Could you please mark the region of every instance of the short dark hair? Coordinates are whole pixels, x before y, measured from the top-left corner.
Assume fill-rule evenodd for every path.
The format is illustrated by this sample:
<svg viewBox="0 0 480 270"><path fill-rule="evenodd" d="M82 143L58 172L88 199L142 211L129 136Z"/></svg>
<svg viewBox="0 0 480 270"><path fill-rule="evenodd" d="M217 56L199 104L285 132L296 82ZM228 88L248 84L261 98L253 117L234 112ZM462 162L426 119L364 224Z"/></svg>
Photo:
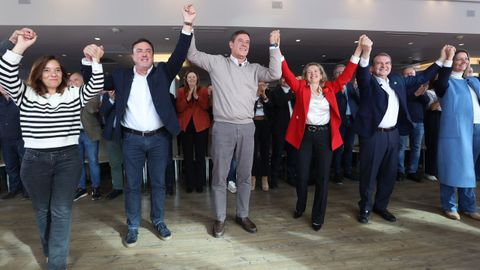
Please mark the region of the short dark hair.
<svg viewBox="0 0 480 270"><path fill-rule="evenodd" d="M375 63L375 59L378 57L383 56L390 58L390 60L392 60L391 56L385 52L381 52L377 54L372 58L372 62Z"/></svg>
<svg viewBox="0 0 480 270"><path fill-rule="evenodd" d="M145 38L141 38L132 43L132 46L131 47L133 52L133 48L136 47L134 46L140 43L145 42L149 44L152 49L152 53L154 52L154 48L153 44L147 39Z"/></svg>
<svg viewBox="0 0 480 270"><path fill-rule="evenodd" d="M62 94L67 86L67 73L64 67L60 63L54 56L44 56L37 59L32 65L28 80L28 85L35 91L38 96L43 96L49 92L42 80L43 71L48 62L53 60L59 63L60 68L62 73L60 85L57 87L56 92Z"/></svg>
<svg viewBox="0 0 480 270"><path fill-rule="evenodd" d="M237 36L241 34L245 34L246 35L250 38L250 34L247 31L243 30L239 30L235 32L231 35L231 37L230 41L233 42L234 42Z"/></svg>

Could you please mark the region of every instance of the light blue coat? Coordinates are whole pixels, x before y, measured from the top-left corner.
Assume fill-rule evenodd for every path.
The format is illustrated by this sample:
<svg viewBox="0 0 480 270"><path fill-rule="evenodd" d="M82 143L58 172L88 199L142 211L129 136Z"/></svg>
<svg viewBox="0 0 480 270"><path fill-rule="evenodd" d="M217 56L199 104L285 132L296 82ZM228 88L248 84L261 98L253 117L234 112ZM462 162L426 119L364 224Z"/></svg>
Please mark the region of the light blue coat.
<svg viewBox="0 0 480 270"><path fill-rule="evenodd" d="M470 85L474 90L479 98L480 96L480 84L477 78L471 77L464 79L466 80L450 77L451 68L442 68L439 74L439 79L440 83L435 85L437 94L439 94L442 111L440 122L438 149L438 175L441 183L453 187L471 188L476 186L474 159L473 151L474 147L473 139L474 135L473 114L472 96L468 87ZM444 83L448 79L448 83L442 87L442 79ZM480 145L475 146L480 148ZM443 77L448 75L447 78Z"/></svg>

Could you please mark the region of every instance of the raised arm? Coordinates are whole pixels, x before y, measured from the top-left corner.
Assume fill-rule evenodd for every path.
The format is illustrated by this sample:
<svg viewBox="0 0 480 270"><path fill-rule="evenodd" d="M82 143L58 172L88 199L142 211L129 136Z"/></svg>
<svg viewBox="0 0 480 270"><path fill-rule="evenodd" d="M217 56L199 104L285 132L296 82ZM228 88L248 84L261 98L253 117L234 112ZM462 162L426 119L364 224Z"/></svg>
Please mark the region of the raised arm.
<svg viewBox="0 0 480 270"><path fill-rule="evenodd" d="M165 64L165 69L167 73L167 77L168 81L172 81L180 70L187 56L187 54L192 38L192 27L196 14L195 7L191 4L186 4L182 9L183 21L184 19L182 31L179 38L175 48L167 62ZM164 65L161 62L160 65Z"/></svg>
<svg viewBox="0 0 480 270"><path fill-rule="evenodd" d="M445 94L449 86L449 79L452 71L452 67L453 59L456 49L452 46L451 45L447 45L442 49L445 51L446 59L443 66L438 73L438 79L435 81L433 86L436 94L439 97L443 97Z"/></svg>
<svg viewBox="0 0 480 270"><path fill-rule="evenodd" d="M371 51L373 46L373 42L368 38L362 37L359 42L361 44L362 54L361 52L360 66L357 70L356 75L356 79L358 86L360 97L367 96L363 92L368 91L370 87L370 83L371 75L369 68L369 62Z"/></svg>
<svg viewBox="0 0 480 270"><path fill-rule="evenodd" d="M13 99L17 105L20 104L23 94L28 86L19 78L19 64L23 56L22 56L25 51L37 41L37 34L32 30L24 27L23 29L14 31L11 36L8 43L16 44L11 51L9 50L3 55L0 61L0 83Z"/></svg>
<svg viewBox="0 0 480 270"><path fill-rule="evenodd" d="M261 67L258 74L258 78L260 81L269 82L274 81L280 79L282 75L281 68L281 64L280 41L280 30L275 30L270 33L269 38L270 46L269 51L270 55L269 68Z"/></svg>
<svg viewBox="0 0 480 270"><path fill-rule="evenodd" d="M80 87L80 100L83 107L90 99L92 99L96 94L97 96L104 87L104 79L103 68L101 64L99 64L101 57L103 57L104 51L102 46L98 46L94 44L89 44L84 49L84 54L87 59L92 60L92 74L88 82L84 85Z"/></svg>

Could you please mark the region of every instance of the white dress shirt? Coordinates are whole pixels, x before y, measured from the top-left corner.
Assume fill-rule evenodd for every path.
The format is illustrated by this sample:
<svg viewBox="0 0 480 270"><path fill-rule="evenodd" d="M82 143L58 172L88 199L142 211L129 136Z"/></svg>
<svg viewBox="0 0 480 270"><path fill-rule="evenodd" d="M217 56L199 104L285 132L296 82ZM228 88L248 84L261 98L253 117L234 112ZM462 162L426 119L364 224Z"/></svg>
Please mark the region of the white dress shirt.
<svg viewBox="0 0 480 270"><path fill-rule="evenodd" d="M308 110L307 119L307 124L312 125L324 125L329 123L330 119L329 103L322 93L321 92L319 96L315 95L313 91L312 90L311 97L311 98Z"/></svg>
<svg viewBox="0 0 480 270"><path fill-rule="evenodd" d="M381 128L389 128L393 127L397 124L399 109L399 100L394 90L390 87L388 77L386 81L380 77L374 76L384 91L387 93L388 97L388 102L387 109L378 127Z"/></svg>
<svg viewBox="0 0 480 270"><path fill-rule="evenodd" d="M147 76L152 71L153 66L146 72L148 73L144 76L136 72L136 68L133 66L134 76L129 97L128 98L125 116L121 124L125 127L143 132L154 131L164 126L164 125L157 112L154 106L147 80Z"/></svg>

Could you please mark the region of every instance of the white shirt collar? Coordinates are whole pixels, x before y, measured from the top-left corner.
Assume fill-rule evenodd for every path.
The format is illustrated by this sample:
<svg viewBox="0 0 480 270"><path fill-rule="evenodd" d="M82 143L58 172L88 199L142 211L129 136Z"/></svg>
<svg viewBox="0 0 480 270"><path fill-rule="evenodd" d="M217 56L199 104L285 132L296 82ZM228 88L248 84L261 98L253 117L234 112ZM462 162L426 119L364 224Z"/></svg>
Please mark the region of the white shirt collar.
<svg viewBox="0 0 480 270"><path fill-rule="evenodd" d="M241 64L240 65L239 60L232 55L230 55L230 59L238 66L243 67L247 65L248 61L246 58L245 61Z"/></svg>
<svg viewBox="0 0 480 270"><path fill-rule="evenodd" d="M389 85L389 81L388 76L386 80L380 77L374 75L374 76L379 84L384 85Z"/></svg>
<svg viewBox="0 0 480 270"><path fill-rule="evenodd" d="M134 76L135 75L141 76L145 77L148 76L152 69L153 69L153 64L148 70L146 75L142 75L137 72L136 70L136 66L133 67Z"/></svg>
<svg viewBox="0 0 480 270"><path fill-rule="evenodd" d="M463 72L456 72L452 71L451 76L457 79L463 79Z"/></svg>

